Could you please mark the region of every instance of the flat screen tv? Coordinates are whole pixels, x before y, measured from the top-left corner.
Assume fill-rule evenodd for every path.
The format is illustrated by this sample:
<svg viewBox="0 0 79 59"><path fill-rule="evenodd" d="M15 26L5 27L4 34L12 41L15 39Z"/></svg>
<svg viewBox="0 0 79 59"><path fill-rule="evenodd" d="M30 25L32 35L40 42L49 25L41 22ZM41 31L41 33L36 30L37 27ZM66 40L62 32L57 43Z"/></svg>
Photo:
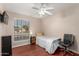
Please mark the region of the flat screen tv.
<svg viewBox="0 0 79 59"><path fill-rule="evenodd" d="M0 14L0 22L2 22L2 14Z"/></svg>
<svg viewBox="0 0 79 59"><path fill-rule="evenodd" d="M6 12L5 10L2 15L0 15L1 20L0 18L1 21L0 22L3 23L8 24L8 19L9 17L7 13Z"/></svg>

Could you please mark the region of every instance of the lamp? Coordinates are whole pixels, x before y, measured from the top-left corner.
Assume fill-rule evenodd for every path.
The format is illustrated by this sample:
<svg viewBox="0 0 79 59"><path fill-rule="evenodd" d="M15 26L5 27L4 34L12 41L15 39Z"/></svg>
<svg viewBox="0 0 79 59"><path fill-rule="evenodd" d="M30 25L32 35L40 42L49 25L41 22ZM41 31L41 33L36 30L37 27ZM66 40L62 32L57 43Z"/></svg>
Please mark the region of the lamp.
<svg viewBox="0 0 79 59"><path fill-rule="evenodd" d="M32 37L33 33L32 30L30 30L30 34Z"/></svg>

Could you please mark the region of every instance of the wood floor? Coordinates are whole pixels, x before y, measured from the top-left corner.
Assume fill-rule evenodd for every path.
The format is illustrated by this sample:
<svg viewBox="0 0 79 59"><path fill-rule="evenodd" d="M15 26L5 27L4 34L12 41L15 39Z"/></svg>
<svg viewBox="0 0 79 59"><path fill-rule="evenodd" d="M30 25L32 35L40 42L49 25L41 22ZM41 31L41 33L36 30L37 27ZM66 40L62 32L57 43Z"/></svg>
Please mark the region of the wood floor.
<svg viewBox="0 0 79 59"><path fill-rule="evenodd" d="M63 56L64 52L65 51L59 48L56 50L54 54L48 54L48 52L44 51L46 50L42 48L34 44L35 45L28 45L17 47L12 49L12 55L15 56ZM78 54L74 53L72 53L74 57L75 56L79 56ZM66 56L73 56L69 53L66 53Z"/></svg>

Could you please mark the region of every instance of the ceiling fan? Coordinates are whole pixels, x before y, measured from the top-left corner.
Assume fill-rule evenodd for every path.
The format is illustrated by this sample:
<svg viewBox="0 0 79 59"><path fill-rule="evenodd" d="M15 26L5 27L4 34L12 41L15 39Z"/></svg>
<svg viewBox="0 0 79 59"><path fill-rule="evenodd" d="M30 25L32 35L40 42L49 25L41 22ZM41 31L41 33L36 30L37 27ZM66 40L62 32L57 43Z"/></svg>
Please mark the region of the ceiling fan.
<svg viewBox="0 0 79 59"><path fill-rule="evenodd" d="M39 15L39 16L52 15L52 12L51 14L50 10L54 10L54 8L52 7L47 7L47 4L46 3L42 3L41 2L40 7L32 7L32 9L36 10L36 11Z"/></svg>

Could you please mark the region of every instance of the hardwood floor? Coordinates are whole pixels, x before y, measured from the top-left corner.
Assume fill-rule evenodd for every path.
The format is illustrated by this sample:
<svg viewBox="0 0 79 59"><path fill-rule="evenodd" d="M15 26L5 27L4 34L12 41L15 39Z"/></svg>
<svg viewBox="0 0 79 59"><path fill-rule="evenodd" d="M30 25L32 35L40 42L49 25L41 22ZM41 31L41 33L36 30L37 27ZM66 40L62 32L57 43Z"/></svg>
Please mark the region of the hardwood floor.
<svg viewBox="0 0 79 59"><path fill-rule="evenodd" d="M46 50L36 45L26 45L24 46L17 47L12 49L12 55L15 56L63 56L64 52L64 50L61 50L59 47L54 54L49 54L49 53L45 51ZM67 53L66 52L66 56L72 56L71 54ZM79 56L78 54L74 53L73 52L73 56L78 56Z"/></svg>

